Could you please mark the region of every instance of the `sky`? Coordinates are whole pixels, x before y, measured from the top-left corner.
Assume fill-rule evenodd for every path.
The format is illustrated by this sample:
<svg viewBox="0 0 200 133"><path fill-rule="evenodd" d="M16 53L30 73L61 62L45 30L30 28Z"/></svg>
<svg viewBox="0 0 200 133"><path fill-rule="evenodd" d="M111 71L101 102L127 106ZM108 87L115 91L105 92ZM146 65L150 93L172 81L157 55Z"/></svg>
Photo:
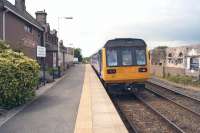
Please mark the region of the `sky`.
<svg viewBox="0 0 200 133"><path fill-rule="evenodd" d="M28 12L35 17L35 12L39 10L44 10L48 13L47 20L50 23L51 29L58 29L58 19L59 17L59 37L64 41L64 45L67 46L78 47L82 49L83 56L86 57L91 55L100 49L106 42L108 40L116 38L140 38L145 40L149 48L153 48L159 46L166 45L170 47L175 46L196 44L200 44L200 7L199 0L26 0L26 7ZM62 17L73 17L73 20L67 20ZM13 5L15 0L9 0Z"/></svg>

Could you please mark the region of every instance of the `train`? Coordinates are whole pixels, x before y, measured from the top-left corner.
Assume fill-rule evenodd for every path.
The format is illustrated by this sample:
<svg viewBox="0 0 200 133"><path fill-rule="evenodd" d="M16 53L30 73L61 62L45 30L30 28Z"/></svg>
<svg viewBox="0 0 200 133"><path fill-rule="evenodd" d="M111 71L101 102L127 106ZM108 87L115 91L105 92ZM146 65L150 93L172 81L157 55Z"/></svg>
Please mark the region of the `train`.
<svg viewBox="0 0 200 133"><path fill-rule="evenodd" d="M92 66L95 70L100 78L106 86L118 85L122 85L124 89L135 90L145 87L145 83L150 77L150 55L148 50L147 45L144 40L140 39L130 38L117 38L107 41L106 44L100 50L91 56L91 60L90 61Z"/></svg>

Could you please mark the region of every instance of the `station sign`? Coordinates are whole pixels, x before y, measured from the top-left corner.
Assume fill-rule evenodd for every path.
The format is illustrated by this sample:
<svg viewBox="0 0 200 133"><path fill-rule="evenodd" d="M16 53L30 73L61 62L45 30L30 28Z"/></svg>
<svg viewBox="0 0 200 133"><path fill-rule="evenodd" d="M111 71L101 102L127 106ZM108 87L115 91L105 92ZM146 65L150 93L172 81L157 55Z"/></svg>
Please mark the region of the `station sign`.
<svg viewBox="0 0 200 133"><path fill-rule="evenodd" d="M37 46L37 57L46 57L46 48L41 46Z"/></svg>

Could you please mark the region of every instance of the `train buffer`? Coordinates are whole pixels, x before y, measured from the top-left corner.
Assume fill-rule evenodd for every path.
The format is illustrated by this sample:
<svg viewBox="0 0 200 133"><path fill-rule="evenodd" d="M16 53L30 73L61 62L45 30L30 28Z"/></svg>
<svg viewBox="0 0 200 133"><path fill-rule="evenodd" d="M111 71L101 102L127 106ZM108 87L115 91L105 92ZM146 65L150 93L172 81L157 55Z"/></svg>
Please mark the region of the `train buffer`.
<svg viewBox="0 0 200 133"><path fill-rule="evenodd" d="M85 75L82 93L77 117L76 122L75 129L74 133L124 133L128 132L120 117L117 112L105 89L98 78L94 71L90 65L86 65L85 71Z"/></svg>

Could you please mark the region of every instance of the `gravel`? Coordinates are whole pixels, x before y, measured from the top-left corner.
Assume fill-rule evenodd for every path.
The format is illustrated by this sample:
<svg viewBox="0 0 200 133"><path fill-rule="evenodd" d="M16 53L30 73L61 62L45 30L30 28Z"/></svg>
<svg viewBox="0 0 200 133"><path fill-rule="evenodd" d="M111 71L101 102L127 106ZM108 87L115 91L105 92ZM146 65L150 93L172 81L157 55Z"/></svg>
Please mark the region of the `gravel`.
<svg viewBox="0 0 200 133"><path fill-rule="evenodd" d="M180 94L178 94L162 87L155 86L150 84L146 84L146 86L147 88L156 92L163 95L163 96L168 98L174 101L175 102L180 104L199 114L200 114L200 102L189 98Z"/></svg>
<svg viewBox="0 0 200 133"><path fill-rule="evenodd" d="M139 93L139 96L143 99L149 104L152 106L158 111L166 117L171 121L175 123L178 126L184 131L186 132L199 133L200 131L200 118L192 113L169 101L155 95L148 91L144 90Z"/></svg>
<svg viewBox="0 0 200 133"><path fill-rule="evenodd" d="M114 100L117 104L121 110L125 115L126 118L133 122L133 124L137 129L137 131L144 133L158 133L175 132L173 128L171 128L169 124L164 121L163 120L161 117L156 114L142 103L136 99L133 95L122 95L124 96L119 96L114 98Z"/></svg>

